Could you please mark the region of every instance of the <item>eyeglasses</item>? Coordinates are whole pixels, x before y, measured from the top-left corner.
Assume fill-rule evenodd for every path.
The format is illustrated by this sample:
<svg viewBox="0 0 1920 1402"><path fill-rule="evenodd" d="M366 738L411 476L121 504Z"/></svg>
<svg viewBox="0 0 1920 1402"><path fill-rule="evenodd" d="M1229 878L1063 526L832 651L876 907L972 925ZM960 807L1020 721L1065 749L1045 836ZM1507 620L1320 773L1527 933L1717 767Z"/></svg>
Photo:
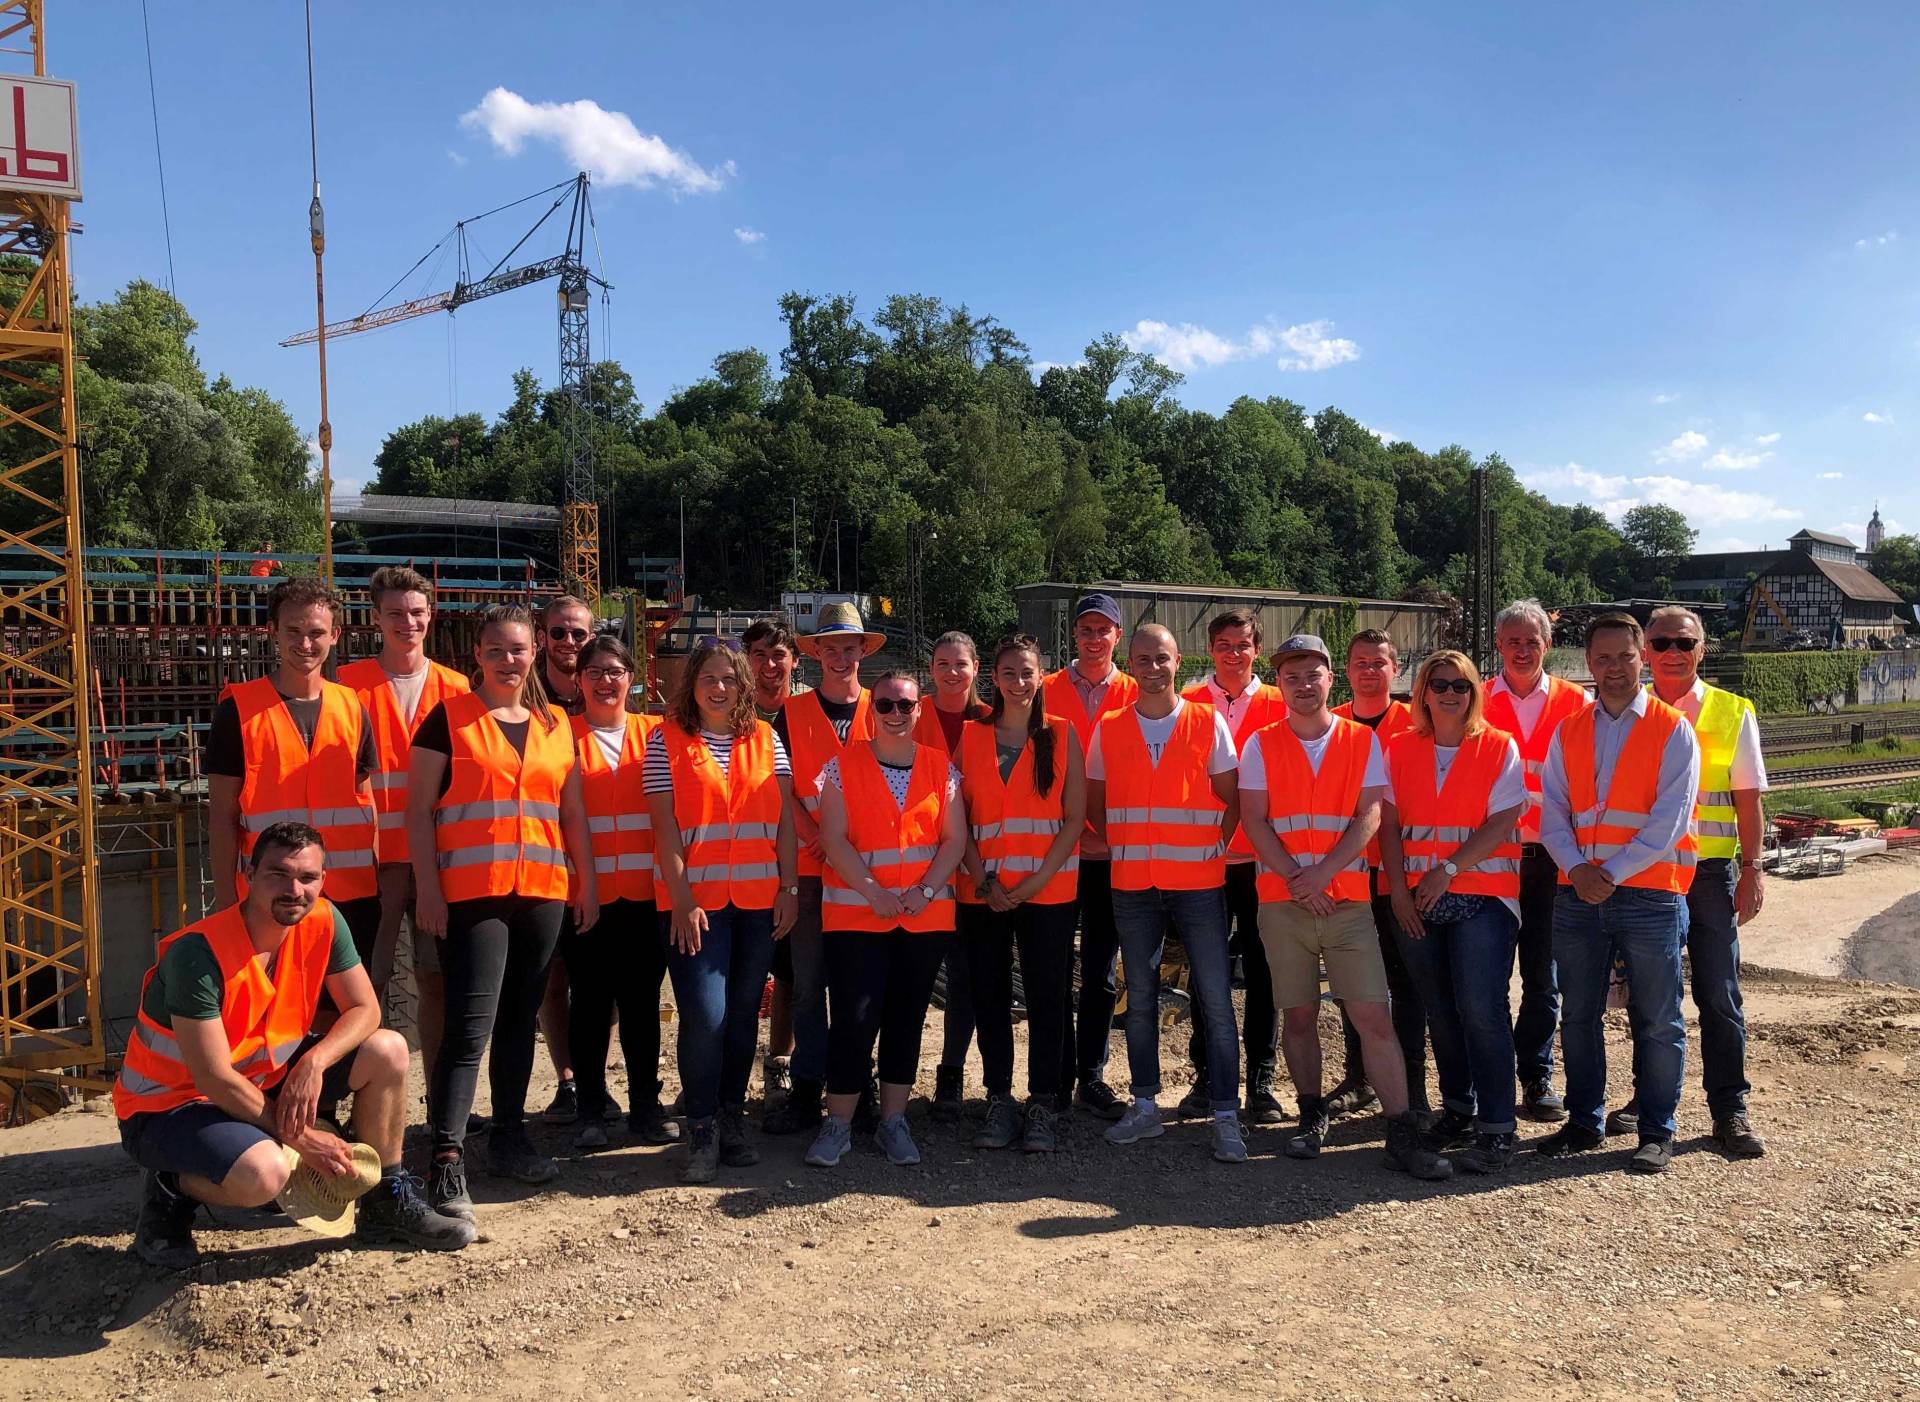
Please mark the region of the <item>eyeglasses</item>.
<svg viewBox="0 0 1920 1402"><path fill-rule="evenodd" d="M571 640L577 643L584 643L591 635L590 631L583 629L555 626L547 628L547 636L551 641L558 642Z"/></svg>
<svg viewBox="0 0 1920 1402"><path fill-rule="evenodd" d="M1701 640L1690 636L1664 636L1647 640L1650 647L1654 652L1665 652L1671 649L1677 649L1684 653L1692 653L1699 645Z"/></svg>
<svg viewBox="0 0 1920 1402"><path fill-rule="evenodd" d="M618 667L610 668L589 667L582 669L581 674L586 681L593 683L608 681L623 681L630 677L631 673L628 669Z"/></svg>
<svg viewBox="0 0 1920 1402"><path fill-rule="evenodd" d="M1427 690L1433 693L1467 695L1474 691L1474 683L1465 678L1454 678L1452 679L1431 679L1427 684Z"/></svg>
<svg viewBox="0 0 1920 1402"><path fill-rule="evenodd" d="M741 651L741 646L738 639L713 635L707 635L700 638L696 644L696 648L713 648L724 649L730 652L737 653Z"/></svg>
<svg viewBox="0 0 1920 1402"><path fill-rule="evenodd" d="M919 703L919 699L874 698L871 704L875 712L883 716L898 713L902 715L910 715Z"/></svg>

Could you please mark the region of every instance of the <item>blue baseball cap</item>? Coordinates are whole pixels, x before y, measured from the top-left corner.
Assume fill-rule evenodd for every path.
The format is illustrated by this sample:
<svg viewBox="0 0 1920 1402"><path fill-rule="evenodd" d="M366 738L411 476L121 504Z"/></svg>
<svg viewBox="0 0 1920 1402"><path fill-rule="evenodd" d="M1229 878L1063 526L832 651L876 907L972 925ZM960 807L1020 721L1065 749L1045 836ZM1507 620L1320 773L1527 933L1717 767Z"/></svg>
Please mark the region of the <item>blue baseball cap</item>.
<svg viewBox="0 0 1920 1402"><path fill-rule="evenodd" d="M1077 605L1074 614L1075 621L1088 614L1096 614L1108 619L1118 628L1125 627L1117 604L1111 596L1103 593L1092 593L1083 596Z"/></svg>

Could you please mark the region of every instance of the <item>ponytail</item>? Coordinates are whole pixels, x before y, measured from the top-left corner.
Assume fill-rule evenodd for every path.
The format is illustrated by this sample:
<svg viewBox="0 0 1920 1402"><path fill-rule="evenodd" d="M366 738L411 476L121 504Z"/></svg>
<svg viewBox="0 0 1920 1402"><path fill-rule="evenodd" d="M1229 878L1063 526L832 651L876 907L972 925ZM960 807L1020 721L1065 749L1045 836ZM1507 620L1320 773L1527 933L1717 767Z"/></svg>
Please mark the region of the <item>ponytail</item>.
<svg viewBox="0 0 1920 1402"><path fill-rule="evenodd" d="M1043 798L1048 796L1056 778L1057 763L1055 735L1049 724L1042 692L1036 695L1029 709L1027 736L1033 752L1032 770L1036 792ZM1001 657L1014 652L1033 653L1037 663L1040 656L1037 640L1030 635L1018 634L1004 639L995 649L992 666L996 670ZM1005 698L997 686L988 721L997 725L1005 711Z"/></svg>

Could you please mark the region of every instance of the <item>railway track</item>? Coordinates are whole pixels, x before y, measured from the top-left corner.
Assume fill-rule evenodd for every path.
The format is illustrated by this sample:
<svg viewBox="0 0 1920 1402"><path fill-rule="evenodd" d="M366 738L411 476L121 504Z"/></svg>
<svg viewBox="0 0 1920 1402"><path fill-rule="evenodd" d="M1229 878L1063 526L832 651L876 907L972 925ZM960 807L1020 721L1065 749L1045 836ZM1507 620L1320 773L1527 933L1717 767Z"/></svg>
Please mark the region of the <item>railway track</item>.
<svg viewBox="0 0 1920 1402"><path fill-rule="evenodd" d="M1920 707L1832 716L1779 718L1761 721L1762 748L1769 756L1824 749L1839 748L1861 741L1871 741L1887 735L1920 739Z"/></svg>
<svg viewBox="0 0 1920 1402"><path fill-rule="evenodd" d="M1769 775L1769 788L1774 791L1797 789L1837 789L1871 787L1920 778L1920 760L1909 757L1884 760L1872 760L1781 770Z"/></svg>

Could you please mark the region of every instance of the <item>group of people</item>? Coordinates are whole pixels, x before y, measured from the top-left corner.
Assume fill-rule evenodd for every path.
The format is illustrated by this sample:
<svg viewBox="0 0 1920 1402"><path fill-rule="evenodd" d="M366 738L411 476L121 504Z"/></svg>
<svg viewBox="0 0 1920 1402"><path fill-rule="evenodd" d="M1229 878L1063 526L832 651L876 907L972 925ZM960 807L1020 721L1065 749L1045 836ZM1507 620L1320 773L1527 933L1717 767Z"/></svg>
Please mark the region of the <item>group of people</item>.
<svg viewBox="0 0 1920 1402"><path fill-rule="evenodd" d="M884 641L849 604L830 605L804 636L771 618L687 655L662 716L634 712L635 658L574 598L480 614L470 676L426 658L434 590L417 571L386 567L370 581L381 652L324 675L343 620L340 596L307 579L275 588L267 614L279 665L221 699L207 749L215 913L161 941L114 1094L126 1151L146 1170L135 1251L162 1266L189 1265L197 1204L267 1205L299 1171L345 1174L354 1142L376 1151L382 1172L357 1213L362 1239L455 1250L475 1238L466 1141L483 1127L489 1173L538 1185L561 1171L528 1134L526 1100L540 1023L562 1084L545 1118L576 1123L577 1148L601 1148L620 1117L640 1142L684 1145L680 1178L697 1184L760 1159L746 1111L769 975L773 985L761 1133L811 1135L805 1161L830 1169L864 1130L895 1165L920 1161L906 1113L935 984L946 969L947 1036L935 1080L935 1117L959 1118L968 1048L977 1039L987 1097L975 1147L1053 1152L1070 1109L1095 1115L1116 1147L1163 1135L1160 1007L1166 941L1184 946L1195 1082L1175 1113L1207 1121L1216 1160L1247 1160L1241 1110L1258 1126L1287 1120L1275 1083L1283 1059L1299 1107L1284 1152L1315 1158L1336 1116L1379 1104L1388 1165L1425 1179L1508 1168L1519 1117L1563 1123L1535 1147L1558 1156L1634 1135L1633 1171L1667 1167L1683 1075L1682 950L1690 955L1714 1139L1732 1156L1764 1152L1747 1118L1737 925L1759 911L1762 766L1752 706L1699 680L1702 625L1683 608L1596 619L1585 642L1596 695L1544 672L1552 625L1536 602L1516 602L1495 623L1502 671L1488 683L1458 650L1427 655L1402 702L1393 640L1362 630L1338 659L1316 635L1281 640L1264 683L1259 617L1231 608L1208 625L1211 672L1183 689L1177 638L1093 592L1075 608L1073 662L1051 673L1034 638L1013 635L984 653L960 632L935 642L929 695L909 673L860 674ZM408 916L428 1092L425 1179L402 1162L407 1045L381 1018ZM1623 972L1634 1044L1634 1097L1607 1112L1602 1011ZM1327 1089L1318 1026L1323 971L1347 1033L1344 1075ZM680 1101L661 1104L659 992L672 979ZM1014 1095L1015 961L1029 1034L1024 1105ZM1127 1094L1107 1085L1110 1032L1123 985ZM616 1020L630 1086L624 1111L607 1089L606 1062ZM488 1053L490 1113L473 1115L482 1054ZM1555 1031L1565 1057L1565 1100L1554 1091ZM1328 706L1339 664L1354 700ZM819 664L816 687L795 680L800 655ZM1441 1106L1426 1098L1430 1046Z"/></svg>

